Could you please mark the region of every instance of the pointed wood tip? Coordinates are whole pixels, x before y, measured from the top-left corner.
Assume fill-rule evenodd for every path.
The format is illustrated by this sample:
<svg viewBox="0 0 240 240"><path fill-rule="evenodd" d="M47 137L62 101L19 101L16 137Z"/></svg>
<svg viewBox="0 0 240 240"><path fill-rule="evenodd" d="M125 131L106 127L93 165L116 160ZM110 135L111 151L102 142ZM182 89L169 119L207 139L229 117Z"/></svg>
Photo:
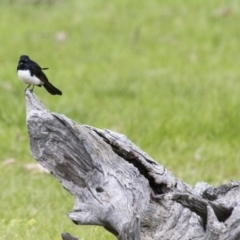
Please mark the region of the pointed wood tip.
<svg viewBox="0 0 240 240"><path fill-rule="evenodd" d="M27 89L25 92L26 104L26 108L27 116L31 113L29 112L36 111L46 111L46 109L44 105L42 103L37 97L31 90Z"/></svg>

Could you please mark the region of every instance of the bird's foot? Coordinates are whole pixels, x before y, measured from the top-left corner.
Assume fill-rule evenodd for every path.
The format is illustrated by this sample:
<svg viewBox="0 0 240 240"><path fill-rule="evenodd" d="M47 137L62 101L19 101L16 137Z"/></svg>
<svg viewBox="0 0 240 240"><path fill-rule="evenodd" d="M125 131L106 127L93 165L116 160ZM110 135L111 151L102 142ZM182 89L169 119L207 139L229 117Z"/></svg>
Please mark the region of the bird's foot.
<svg viewBox="0 0 240 240"><path fill-rule="evenodd" d="M32 91L33 93L34 85L33 86L31 89L28 88L32 85L28 85L26 89L25 88L25 93L28 89L31 93Z"/></svg>
<svg viewBox="0 0 240 240"><path fill-rule="evenodd" d="M25 93L27 91L30 86L31 85L28 85L25 90Z"/></svg>
<svg viewBox="0 0 240 240"><path fill-rule="evenodd" d="M33 92L34 86L33 84L32 89L29 90L32 92Z"/></svg>

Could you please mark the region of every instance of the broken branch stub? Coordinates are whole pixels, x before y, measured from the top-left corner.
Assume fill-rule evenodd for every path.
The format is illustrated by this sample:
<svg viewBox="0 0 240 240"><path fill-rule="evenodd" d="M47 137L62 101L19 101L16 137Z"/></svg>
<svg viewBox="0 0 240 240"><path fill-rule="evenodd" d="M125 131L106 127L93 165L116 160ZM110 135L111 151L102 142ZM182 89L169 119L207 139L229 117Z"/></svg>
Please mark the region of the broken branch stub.
<svg viewBox="0 0 240 240"><path fill-rule="evenodd" d="M70 192L75 199L73 211L67 214L75 224L84 225L99 225L114 234L119 240L178 239L237 239L240 235L240 226L236 224L240 219L239 203L240 199L239 182L233 182L223 191L216 191L209 185L205 183L197 184L194 188L182 182L173 176L167 169L156 162L123 135L107 130L102 130L89 126L79 125L63 115L48 111L34 94L27 90L26 95L27 123L30 141L31 154L40 164L54 175L66 190ZM64 234L65 238L70 236Z"/></svg>

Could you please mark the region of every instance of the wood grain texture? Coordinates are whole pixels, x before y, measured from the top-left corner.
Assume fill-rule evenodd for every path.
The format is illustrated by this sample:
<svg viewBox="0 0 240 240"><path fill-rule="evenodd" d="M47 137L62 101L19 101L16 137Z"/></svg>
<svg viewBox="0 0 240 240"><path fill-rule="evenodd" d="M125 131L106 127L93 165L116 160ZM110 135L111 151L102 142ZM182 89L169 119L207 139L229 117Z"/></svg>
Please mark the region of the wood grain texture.
<svg viewBox="0 0 240 240"><path fill-rule="evenodd" d="M159 164L123 135L109 130L103 130L84 125L80 125L63 115L47 110L34 94L27 89L26 98L27 124L30 142L31 154L40 164L54 175L66 190L70 192L75 199L73 210L67 214L75 224L84 225L100 225L112 233L120 240L148 240L152 239L171 240L206 239L235 240L240 239L240 187L239 182L233 181L229 184L214 188L206 183L198 183L194 188L179 180L163 166Z"/></svg>

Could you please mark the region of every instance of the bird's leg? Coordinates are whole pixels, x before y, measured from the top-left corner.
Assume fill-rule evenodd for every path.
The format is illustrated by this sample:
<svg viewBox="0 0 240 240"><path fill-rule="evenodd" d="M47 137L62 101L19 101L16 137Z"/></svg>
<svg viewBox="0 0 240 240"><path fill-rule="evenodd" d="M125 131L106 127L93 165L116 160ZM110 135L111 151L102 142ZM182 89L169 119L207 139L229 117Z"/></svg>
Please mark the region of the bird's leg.
<svg viewBox="0 0 240 240"><path fill-rule="evenodd" d="M30 84L26 87L25 91L26 93L26 91L31 85Z"/></svg>
<svg viewBox="0 0 240 240"><path fill-rule="evenodd" d="M29 90L32 92L33 92L33 91L35 84L34 86L33 84L32 89Z"/></svg>

